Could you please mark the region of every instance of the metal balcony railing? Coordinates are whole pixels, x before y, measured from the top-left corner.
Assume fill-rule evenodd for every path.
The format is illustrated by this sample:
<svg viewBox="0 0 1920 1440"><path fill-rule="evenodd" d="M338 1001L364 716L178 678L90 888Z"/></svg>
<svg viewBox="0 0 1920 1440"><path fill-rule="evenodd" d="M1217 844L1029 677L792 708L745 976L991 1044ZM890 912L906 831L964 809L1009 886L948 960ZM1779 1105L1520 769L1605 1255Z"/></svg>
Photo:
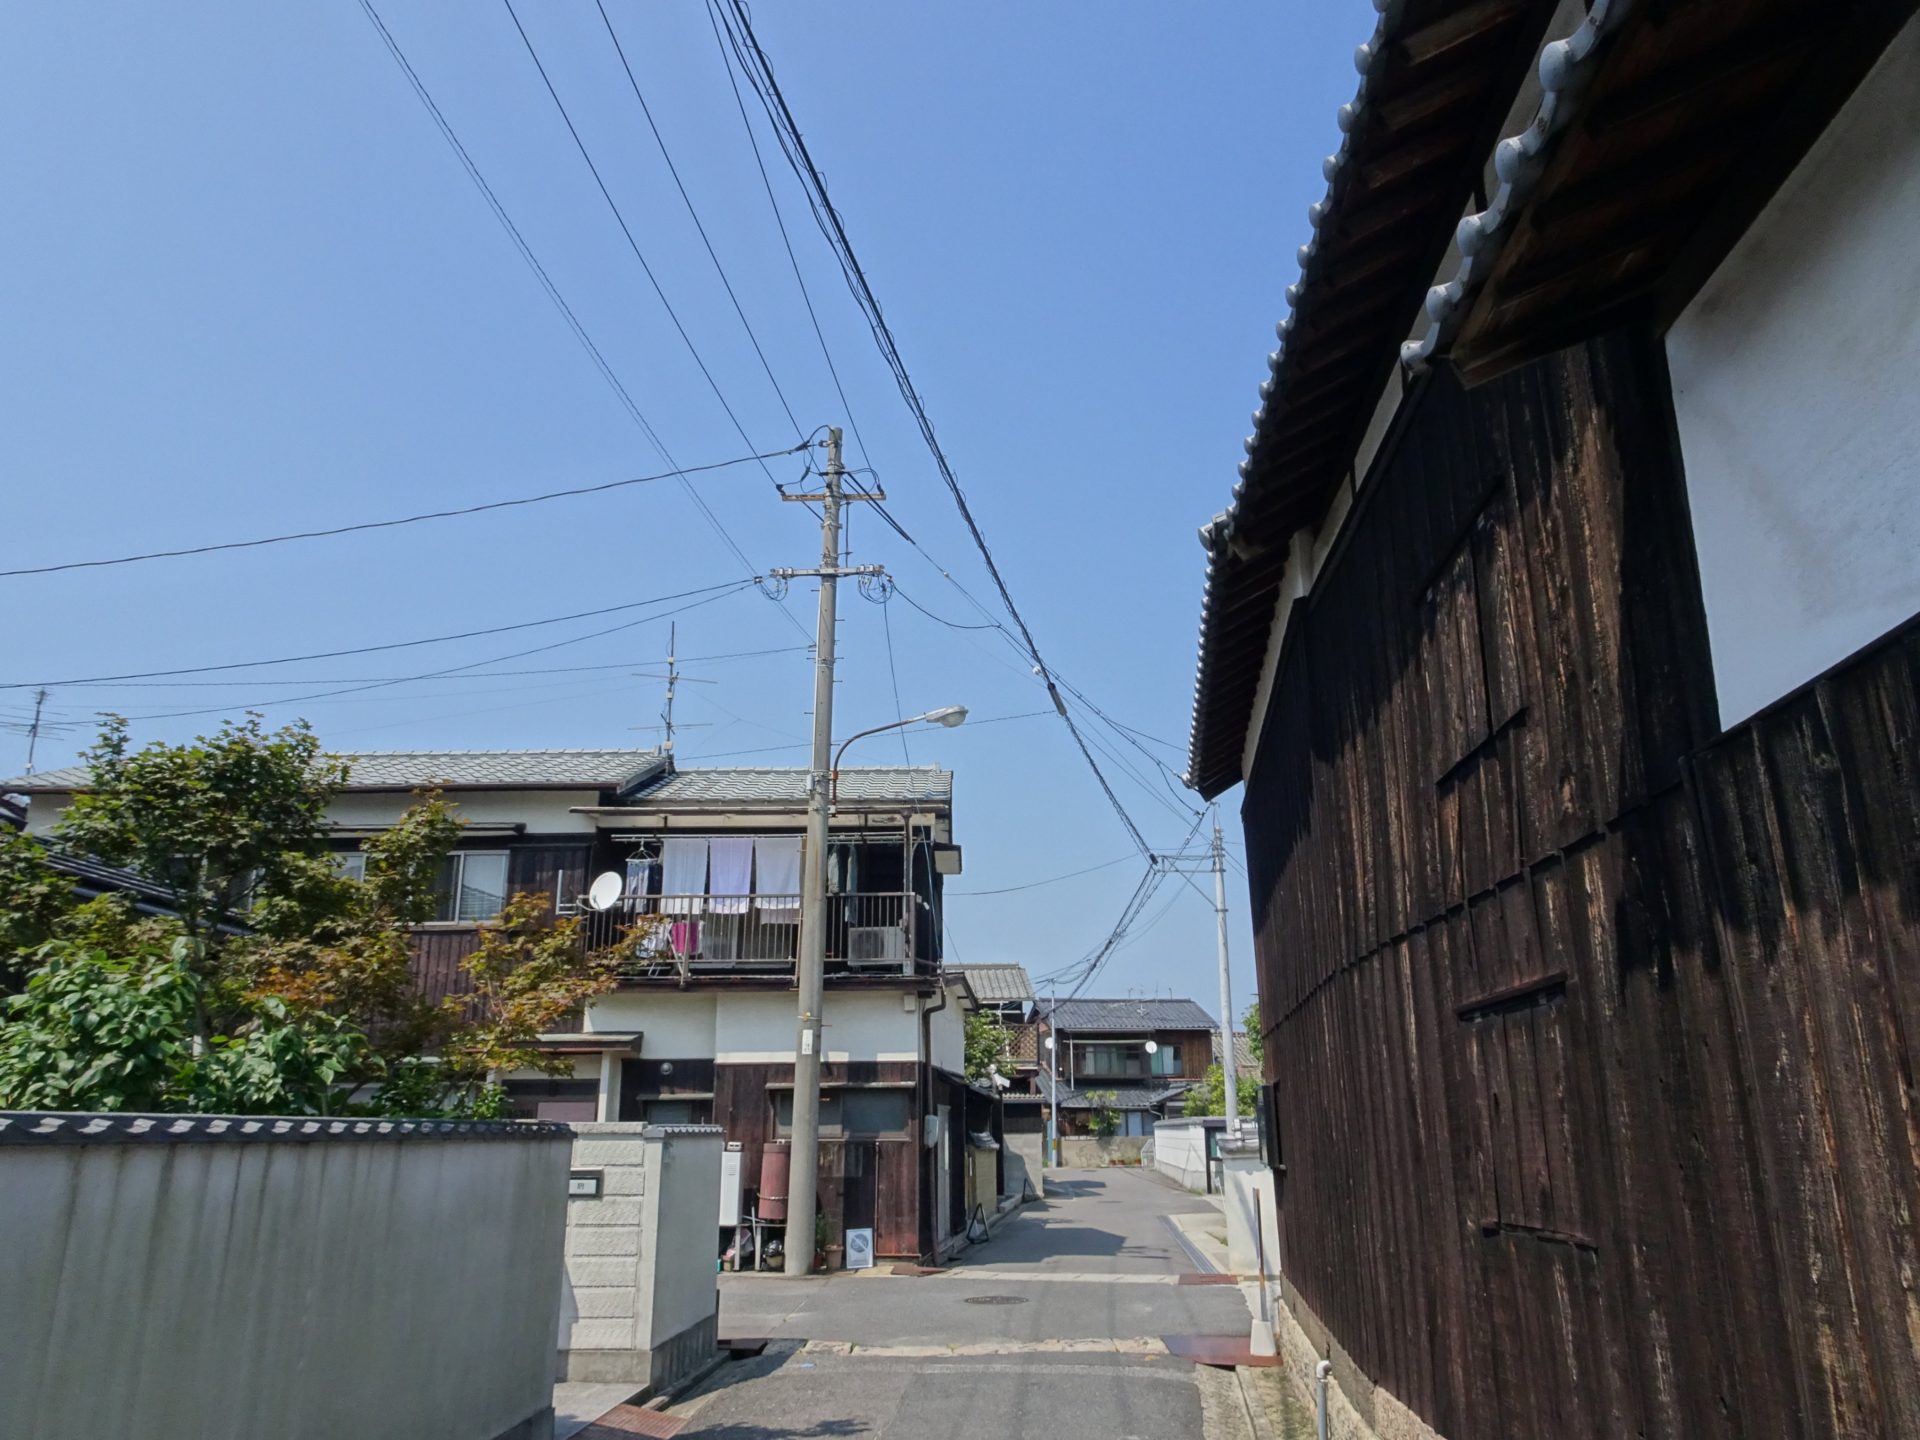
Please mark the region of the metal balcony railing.
<svg viewBox="0 0 1920 1440"><path fill-rule="evenodd" d="M635 977L709 974L792 975L798 957L799 917L797 898L789 905L784 897L711 895L633 896L602 912L583 905L579 911L581 943L590 951L611 951L622 974ZM900 974L932 969L936 959L931 908L924 897L908 892L835 894L826 898L826 955L828 971L841 973Z"/></svg>

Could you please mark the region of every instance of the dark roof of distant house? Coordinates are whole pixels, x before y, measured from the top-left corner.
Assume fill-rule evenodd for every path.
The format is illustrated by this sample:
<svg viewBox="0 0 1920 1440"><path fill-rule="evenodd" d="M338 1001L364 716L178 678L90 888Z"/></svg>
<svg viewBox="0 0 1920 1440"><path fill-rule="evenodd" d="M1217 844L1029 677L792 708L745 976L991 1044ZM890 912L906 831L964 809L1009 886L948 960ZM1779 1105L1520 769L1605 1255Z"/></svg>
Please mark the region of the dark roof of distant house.
<svg viewBox="0 0 1920 1440"><path fill-rule="evenodd" d="M452 789L582 789L623 791L649 778L666 765L665 755L654 749L605 749L471 750L348 752L331 757L349 763L350 775L344 789L351 791L409 790L433 787ZM92 774L87 766L72 766L1 782L0 788L26 794L85 790Z"/></svg>
<svg viewBox="0 0 1920 1440"><path fill-rule="evenodd" d="M1042 1072L1034 1077L1039 1098L1065 1109L1094 1109L1100 1103L1119 1110L1151 1109L1193 1088L1195 1082L1190 1080L1164 1081L1152 1087L1132 1087L1097 1084L1081 1087L1071 1087ZM1091 1098L1098 1095L1099 1103Z"/></svg>
<svg viewBox="0 0 1920 1440"><path fill-rule="evenodd" d="M1236 1073L1242 1076L1259 1075L1261 1066L1253 1055L1250 1037L1246 1031L1236 1029L1234 1036ZM1218 1064L1220 1053L1219 1032L1215 1030L1212 1047L1213 1060Z"/></svg>
<svg viewBox="0 0 1920 1440"><path fill-rule="evenodd" d="M635 790L625 802L646 807L757 805L796 807L806 804L809 771L803 767L739 767L735 768L692 768L660 774ZM953 773L936 767L877 767L840 770L836 789L840 805L952 805Z"/></svg>
<svg viewBox="0 0 1920 1440"><path fill-rule="evenodd" d="M48 849L43 856L50 868L74 878L77 888L93 894L116 892L129 894L164 907L171 907L171 895L165 888L128 869L109 865L92 859Z"/></svg>
<svg viewBox="0 0 1920 1440"><path fill-rule="evenodd" d="M948 973L958 973L965 976L977 1000L988 1004L1029 1001L1034 998L1032 983L1024 967L1018 964L992 963L947 966Z"/></svg>
<svg viewBox="0 0 1920 1440"><path fill-rule="evenodd" d="M1164 1030L1213 1030L1216 1022L1202 1007L1189 999L1076 999L1060 1002L1056 1009L1041 1003L1042 1016L1050 1015L1056 1027L1062 1030L1133 1032Z"/></svg>
<svg viewBox="0 0 1920 1440"><path fill-rule="evenodd" d="M26 817L26 808L22 803L0 794L0 824L17 829L24 828Z"/></svg>

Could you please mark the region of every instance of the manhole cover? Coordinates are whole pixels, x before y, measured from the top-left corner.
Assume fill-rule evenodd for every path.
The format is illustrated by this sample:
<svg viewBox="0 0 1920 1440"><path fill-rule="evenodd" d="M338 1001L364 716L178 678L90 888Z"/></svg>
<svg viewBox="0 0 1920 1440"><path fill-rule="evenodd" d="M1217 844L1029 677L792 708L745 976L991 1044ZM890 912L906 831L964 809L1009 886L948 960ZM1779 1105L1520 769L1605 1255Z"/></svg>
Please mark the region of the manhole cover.
<svg viewBox="0 0 1920 1440"><path fill-rule="evenodd" d="M1013 1305L1027 1303L1027 1297L1008 1295L984 1295L980 1296L967 1297L963 1303L974 1305Z"/></svg>

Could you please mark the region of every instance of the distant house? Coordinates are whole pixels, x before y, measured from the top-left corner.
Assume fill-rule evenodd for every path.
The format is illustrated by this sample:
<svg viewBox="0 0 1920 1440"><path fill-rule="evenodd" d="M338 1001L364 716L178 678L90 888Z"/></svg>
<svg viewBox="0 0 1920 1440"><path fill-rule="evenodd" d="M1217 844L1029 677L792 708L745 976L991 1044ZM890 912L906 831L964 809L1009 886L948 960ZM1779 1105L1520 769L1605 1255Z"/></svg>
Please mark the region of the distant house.
<svg viewBox="0 0 1920 1440"><path fill-rule="evenodd" d="M1920 1435L1920 1150L1915 1128L1920 1025L1920 415L1920 23L1913 0L1382 4L1354 100L1329 121L1328 191L1299 223L1301 276L1288 294L1230 507L1201 528L1207 578L1187 778L1208 798L1242 784L1285 1306L1392 1433L1450 1436L1892 1437Z"/></svg>
<svg viewBox="0 0 1920 1440"><path fill-rule="evenodd" d="M1151 1135L1153 1122L1179 1112L1180 1097L1207 1072L1214 1051L1214 1019L1196 1003L1183 999L1074 999L1053 1004L1043 1000L1036 1007L1041 1059L1033 1082L1063 1136L1093 1133L1095 1112L1103 1107L1117 1113L1116 1135Z"/></svg>

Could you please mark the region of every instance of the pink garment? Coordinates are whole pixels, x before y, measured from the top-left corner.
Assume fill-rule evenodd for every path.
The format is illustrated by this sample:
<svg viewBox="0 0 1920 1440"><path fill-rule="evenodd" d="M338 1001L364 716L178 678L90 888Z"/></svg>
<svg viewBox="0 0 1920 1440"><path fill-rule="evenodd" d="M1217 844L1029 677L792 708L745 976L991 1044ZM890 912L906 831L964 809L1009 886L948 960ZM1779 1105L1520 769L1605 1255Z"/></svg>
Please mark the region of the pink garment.
<svg viewBox="0 0 1920 1440"><path fill-rule="evenodd" d="M683 959L691 956L699 950L701 921L689 919L672 922L670 929L670 939L675 956Z"/></svg>

